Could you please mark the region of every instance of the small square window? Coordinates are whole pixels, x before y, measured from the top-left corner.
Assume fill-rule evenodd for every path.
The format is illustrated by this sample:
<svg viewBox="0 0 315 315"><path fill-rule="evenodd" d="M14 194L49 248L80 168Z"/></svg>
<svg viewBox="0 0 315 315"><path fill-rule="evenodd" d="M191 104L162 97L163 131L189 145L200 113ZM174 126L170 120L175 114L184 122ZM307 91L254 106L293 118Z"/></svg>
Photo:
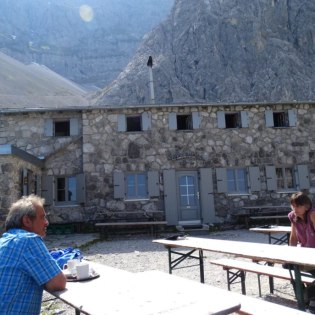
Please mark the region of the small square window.
<svg viewBox="0 0 315 315"><path fill-rule="evenodd" d="M273 115L274 123L274 127L289 127L289 121L288 116L286 112L274 112Z"/></svg>
<svg viewBox="0 0 315 315"><path fill-rule="evenodd" d="M192 116L190 115L177 115L177 129L180 130L192 130L193 128L192 120Z"/></svg>
<svg viewBox="0 0 315 315"><path fill-rule="evenodd" d="M54 135L55 137L59 137L70 136L70 121L68 120L66 121L55 121L54 124Z"/></svg>
<svg viewBox="0 0 315 315"><path fill-rule="evenodd" d="M239 113L225 113L225 120L226 128L237 128L241 127L241 124L240 117Z"/></svg>
<svg viewBox="0 0 315 315"><path fill-rule="evenodd" d="M142 129L142 122L141 115L137 116L127 116L126 119L126 131L128 132L137 131L141 131Z"/></svg>

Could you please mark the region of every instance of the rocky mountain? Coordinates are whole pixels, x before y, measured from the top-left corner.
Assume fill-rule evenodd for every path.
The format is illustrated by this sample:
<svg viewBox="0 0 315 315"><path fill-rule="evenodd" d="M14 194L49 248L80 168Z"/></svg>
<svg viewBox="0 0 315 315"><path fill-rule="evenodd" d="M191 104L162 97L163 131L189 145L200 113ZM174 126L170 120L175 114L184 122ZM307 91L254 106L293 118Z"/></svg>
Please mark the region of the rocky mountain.
<svg viewBox="0 0 315 315"><path fill-rule="evenodd" d="M145 37L141 46L132 60L114 82L94 96L93 102L98 105L115 104L123 106L127 104L150 104L149 71L147 64L149 55L153 57L153 75L155 103L228 102L267 102L315 100L315 1L303 0L190 0L176 0L168 19L162 23Z"/></svg>
<svg viewBox="0 0 315 315"><path fill-rule="evenodd" d="M0 0L0 51L24 63L35 62L46 66L63 76L82 85L103 87L111 82L122 71L136 51L144 35L166 18L170 11L173 4L173 0L32 0Z"/></svg>

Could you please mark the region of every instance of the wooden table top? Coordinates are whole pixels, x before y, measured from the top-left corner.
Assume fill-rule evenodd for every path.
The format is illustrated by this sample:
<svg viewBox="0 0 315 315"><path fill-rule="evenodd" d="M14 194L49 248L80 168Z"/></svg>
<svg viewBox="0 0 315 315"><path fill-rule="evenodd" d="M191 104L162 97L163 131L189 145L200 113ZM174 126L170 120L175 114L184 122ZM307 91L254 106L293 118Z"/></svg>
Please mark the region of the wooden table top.
<svg viewBox="0 0 315 315"><path fill-rule="evenodd" d="M269 234L269 233L273 234L280 233L290 233L291 231L291 227L289 226L280 226L274 225L276 226L264 227L259 227L251 228L248 230L255 232Z"/></svg>
<svg viewBox="0 0 315 315"><path fill-rule="evenodd" d="M68 304L81 310L81 313L97 315L125 315L130 314L145 315L166 314L170 315L195 314L201 315L216 314L229 314L240 309L240 302L236 297L227 298L228 291L220 289L194 281L157 271L153 271L140 273L133 273L99 264L92 263L94 270L100 274L100 277L90 281L74 282L68 282L66 290L51 293Z"/></svg>
<svg viewBox="0 0 315 315"><path fill-rule="evenodd" d="M208 238L186 237L186 239L173 241L164 239L153 240L153 242L161 244L167 247L198 249L234 255L240 257L249 258L255 260L263 260L281 264L285 263L289 263L297 265L303 265L313 267L315 268L315 248L310 248L287 246L282 246L271 244L266 244L249 242L235 241L212 239Z"/></svg>

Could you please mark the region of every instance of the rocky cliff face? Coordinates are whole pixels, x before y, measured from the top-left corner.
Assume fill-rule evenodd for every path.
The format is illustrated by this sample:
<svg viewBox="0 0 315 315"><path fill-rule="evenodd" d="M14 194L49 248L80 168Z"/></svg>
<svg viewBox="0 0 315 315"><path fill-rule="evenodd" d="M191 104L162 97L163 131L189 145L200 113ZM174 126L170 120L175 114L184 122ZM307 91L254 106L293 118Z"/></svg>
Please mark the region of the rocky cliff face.
<svg viewBox="0 0 315 315"><path fill-rule="evenodd" d="M28 63L32 61L46 66L69 79L81 84L103 87L114 79L124 68L134 54L145 33L149 32L153 27L166 18L172 8L173 0L88 0L84 1L74 0L21 0L17 1L7 0L0 0L0 50L10 56L20 61Z"/></svg>
<svg viewBox="0 0 315 315"><path fill-rule="evenodd" d="M140 48L133 59L113 83L93 97L95 104L118 104L122 106L128 104L150 104L149 81L147 62L149 56L153 56L153 73L156 103L203 102L250 102L308 100L315 100L315 1L301 0L253 0L249 1L231 0L227 1L217 0L176 0L169 18L146 36Z"/></svg>

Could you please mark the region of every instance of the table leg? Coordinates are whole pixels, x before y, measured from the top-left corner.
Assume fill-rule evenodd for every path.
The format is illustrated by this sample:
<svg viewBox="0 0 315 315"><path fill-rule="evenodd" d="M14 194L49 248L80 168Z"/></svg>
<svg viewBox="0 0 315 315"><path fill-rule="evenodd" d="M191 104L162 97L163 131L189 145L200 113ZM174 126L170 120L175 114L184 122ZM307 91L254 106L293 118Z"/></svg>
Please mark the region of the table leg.
<svg viewBox="0 0 315 315"><path fill-rule="evenodd" d="M303 311L305 311L305 305L304 298L303 285L301 279L301 274L300 269L298 265L294 265L295 283L295 292L299 309Z"/></svg>

